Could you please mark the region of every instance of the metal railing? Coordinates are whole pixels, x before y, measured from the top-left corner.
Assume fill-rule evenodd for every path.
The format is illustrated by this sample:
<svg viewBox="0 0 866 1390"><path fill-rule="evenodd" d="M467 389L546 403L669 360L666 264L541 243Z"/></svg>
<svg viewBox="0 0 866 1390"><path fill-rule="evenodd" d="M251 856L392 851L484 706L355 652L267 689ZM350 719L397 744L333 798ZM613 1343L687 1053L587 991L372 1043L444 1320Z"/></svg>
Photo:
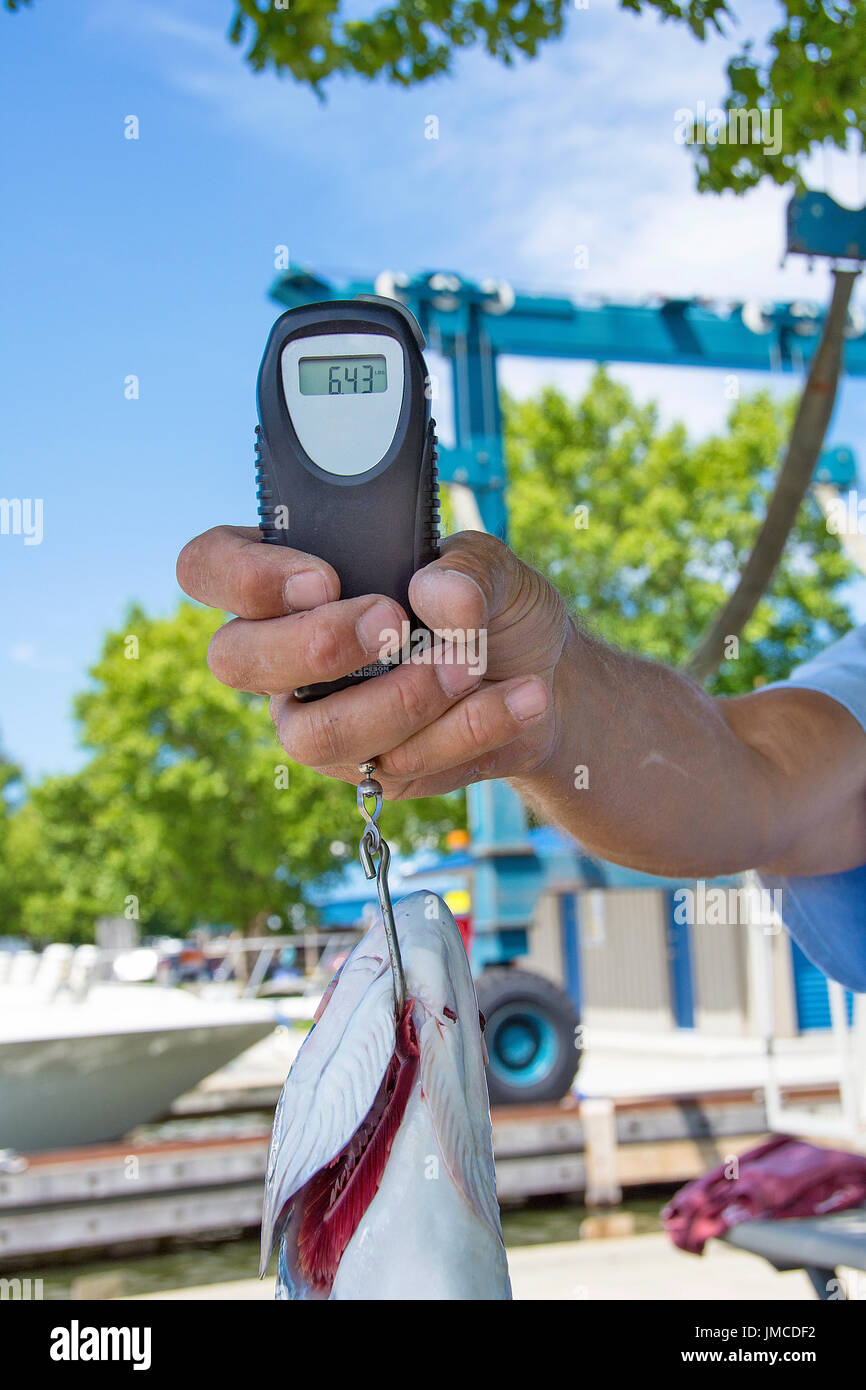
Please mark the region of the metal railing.
<svg viewBox="0 0 866 1390"><path fill-rule="evenodd" d="M0 952L0 988L24 990L46 1001L60 997L70 1000L85 1000L92 985L102 982L154 982L155 988L183 984L235 982L242 997L255 997L266 984L271 965L287 947L296 951L301 994L313 992L333 974L344 956L352 949L364 932L360 929L325 932L315 928L281 936L245 937L239 935L182 942L177 957L186 951L218 963L207 981L186 980L173 966L175 956L156 945L128 950L111 949L91 944L73 946L67 943L48 943L39 952L27 946ZM123 969L137 956L142 973ZM154 957L150 965L145 958L149 953Z"/></svg>
<svg viewBox="0 0 866 1390"><path fill-rule="evenodd" d="M334 970L328 970L326 957L332 960L351 950L363 934L361 930L324 932L313 929L287 936L273 937L245 937L235 936L214 939L200 945L205 957L221 960L213 976L215 983L234 979L242 983L242 997L254 997L265 983L268 971L274 960L288 947L294 948L301 956L303 978L311 988L317 985L324 969L330 975ZM255 958L249 963L251 954Z"/></svg>

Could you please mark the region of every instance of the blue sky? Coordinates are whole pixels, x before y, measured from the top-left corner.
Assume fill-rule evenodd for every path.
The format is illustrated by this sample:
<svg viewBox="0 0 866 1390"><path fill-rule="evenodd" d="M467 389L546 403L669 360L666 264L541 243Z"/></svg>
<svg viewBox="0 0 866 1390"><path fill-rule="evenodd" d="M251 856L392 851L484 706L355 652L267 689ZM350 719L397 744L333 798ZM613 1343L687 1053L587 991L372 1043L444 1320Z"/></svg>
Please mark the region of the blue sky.
<svg viewBox="0 0 866 1390"><path fill-rule="evenodd" d="M565 38L509 71L478 53L462 54L453 75L409 92L356 80L331 83L326 104L289 81L251 73L225 36L232 0L81 0L73 7L36 0L30 12L0 16L0 83L4 103L6 216L0 258L4 328L0 376L4 428L0 496L44 498L44 540L38 547L0 536L0 737L31 776L74 767L79 759L69 709L108 627L118 624L130 599L165 612L177 601L174 558L188 536L221 521L254 521L251 451L255 373L275 308L266 297L276 245L288 244L293 260L333 274L454 267L468 276L502 276L522 288L633 296L655 293L767 298L826 297L827 275L792 262L779 269L785 194L762 187L742 200L698 198L687 151L673 141L673 112L721 97L727 43L697 44L685 31L620 12L611 0L569 13ZM721 425L726 407L719 373L619 368L640 396L657 395L667 418L681 416L697 435ZM586 365L508 361L501 378L520 395L551 379L577 392L587 378ZM814 182L853 204L866 200L866 171L839 156L815 163ZM845 388L833 436L857 446L866 412L866 387L855 381ZM765 3L740 8L742 34L763 34L777 9ZM573 269L574 245L589 246L589 269ZM124 117L139 117L140 140L124 140ZM425 117L438 115L440 140L424 139ZM140 399L124 399L127 375L140 379Z"/></svg>

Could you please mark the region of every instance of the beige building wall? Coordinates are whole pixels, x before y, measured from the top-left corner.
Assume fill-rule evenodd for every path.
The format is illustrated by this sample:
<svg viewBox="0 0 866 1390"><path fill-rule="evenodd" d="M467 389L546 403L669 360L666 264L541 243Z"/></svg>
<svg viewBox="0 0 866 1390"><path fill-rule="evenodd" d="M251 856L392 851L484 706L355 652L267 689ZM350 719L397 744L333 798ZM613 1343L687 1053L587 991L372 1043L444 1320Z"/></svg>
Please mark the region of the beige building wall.
<svg viewBox="0 0 866 1390"><path fill-rule="evenodd" d="M743 1036L749 1031L747 974L748 968L747 927L741 924L731 925L696 924L691 929L692 967L695 1001L695 1026L699 1031L718 1036Z"/></svg>
<svg viewBox="0 0 866 1390"><path fill-rule="evenodd" d="M657 889L609 890L591 889L563 883L539 897L529 937L529 953L519 964L562 987L564 983L559 892L575 892L580 929L583 1020L598 1027L629 1032L676 1030L671 994L667 940L667 894ZM760 1013L747 928L743 925L696 925L690 930L696 1031L713 1036L760 1036ZM779 1036L797 1036L790 945L785 931L773 937L771 955L775 989L776 1028Z"/></svg>
<svg viewBox="0 0 866 1390"><path fill-rule="evenodd" d="M551 891L542 893L536 903L531 929L528 934L529 949L527 955L521 958L519 963L522 968L542 976L562 987L564 983L564 968L561 946L560 907L559 893Z"/></svg>
<svg viewBox="0 0 866 1390"><path fill-rule="evenodd" d="M583 890L579 896L581 935L581 964L584 1003L583 1016L587 1025L610 1029L659 1032L675 1027L670 994L666 939L664 894L654 889L605 890Z"/></svg>
<svg viewBox="0 0 866 1390"><path fill-rule="evenodd" d="M778 1037L798 1037L799 1031L797 1019L793 972L793 963L790 938L786 930L782 929L773 938L772 958L774 981L775 1030Z"/></svg>

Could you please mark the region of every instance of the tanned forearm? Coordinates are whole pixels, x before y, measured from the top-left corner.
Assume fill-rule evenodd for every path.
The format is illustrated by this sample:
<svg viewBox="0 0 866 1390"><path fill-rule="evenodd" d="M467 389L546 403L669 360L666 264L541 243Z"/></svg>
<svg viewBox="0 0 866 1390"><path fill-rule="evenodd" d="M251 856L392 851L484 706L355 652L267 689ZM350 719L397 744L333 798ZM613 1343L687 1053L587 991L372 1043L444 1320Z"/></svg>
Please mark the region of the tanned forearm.
<svg viewBox="0 0 866 1390"><path fill-rule="evenodd" d="M712 698L682 674L612 649L573 628L557 673L558 734L551 756L535 774L512 779L516 790L544 819L558 822L598 856L659 875L707 877L764 866L791 873L828 873L853 867L866 860L866 736L850 715L828 697L794 689L725 700Z"/></svg>
<svg viewBox="0 0 866 1390"><path fill-rule="evenodd" d="M493 536L470 531L444 539L441 556L413 577L409 596L413 611L431 633L485 634L483 669L473 657L402 663L388 675L307 703L294 698L297 687L336 681L380 654L385 633L399 628L406 615L385 595L341 599L338 575L323 560L285 547L264 546L255 528L216 527L188 544L177 561L180 584L195 599L238 615L215 633L207 655L212 672L233 689L269 694L278 738L292 760L357 785L358 767L373 754L387 800L441 795L483 778L508 778L541 815L568 828L588 849L603 857L660 875L707 876L759 866L793 874L828 874L866 863L866 736L855 718L829 696L792 688L717 701L675 671L617 652L575 628L554 586Z"/></svg>

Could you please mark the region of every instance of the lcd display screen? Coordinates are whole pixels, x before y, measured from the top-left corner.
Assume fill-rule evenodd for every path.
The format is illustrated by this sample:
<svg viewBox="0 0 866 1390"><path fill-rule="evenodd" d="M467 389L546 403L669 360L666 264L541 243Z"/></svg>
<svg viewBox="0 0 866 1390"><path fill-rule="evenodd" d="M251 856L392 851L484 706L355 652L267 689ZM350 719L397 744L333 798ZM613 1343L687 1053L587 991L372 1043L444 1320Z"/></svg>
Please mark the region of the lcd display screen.
<svg viewBox="0 0 866 1390"><path fill-rule="evenodd" d="M298 361L300 395L361 395L385 392L387 388L386 360L383 354L370 356L356 356L302 357Z"/></svg>

